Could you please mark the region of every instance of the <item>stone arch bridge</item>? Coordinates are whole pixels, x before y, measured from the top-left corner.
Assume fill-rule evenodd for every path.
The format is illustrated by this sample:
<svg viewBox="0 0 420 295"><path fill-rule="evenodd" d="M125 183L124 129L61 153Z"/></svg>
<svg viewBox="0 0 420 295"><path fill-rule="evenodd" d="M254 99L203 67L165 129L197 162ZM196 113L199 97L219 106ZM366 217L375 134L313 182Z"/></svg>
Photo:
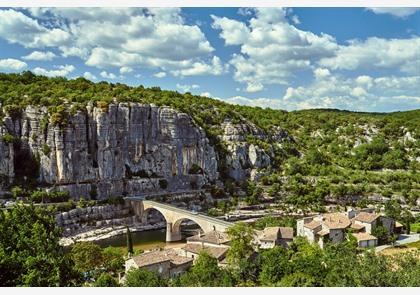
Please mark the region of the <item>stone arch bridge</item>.
<svg viewBox="0 0 420 295"><path fill-rule="evenodd" d="M182 221L190 220L198 224L205 233L214 230L224 232L229 227L233 225L232 223L221 220L198 213L178 208L167 204L163 204L155 201L148 200L144 200L144 198L138 197L127 197L126 200L130 201L136 215L140 217L144 222L147 217L148 210L154 209L160 212L165 219L167 224L166 235L166 242L177 241L182 239L180 228Z"/></svg>

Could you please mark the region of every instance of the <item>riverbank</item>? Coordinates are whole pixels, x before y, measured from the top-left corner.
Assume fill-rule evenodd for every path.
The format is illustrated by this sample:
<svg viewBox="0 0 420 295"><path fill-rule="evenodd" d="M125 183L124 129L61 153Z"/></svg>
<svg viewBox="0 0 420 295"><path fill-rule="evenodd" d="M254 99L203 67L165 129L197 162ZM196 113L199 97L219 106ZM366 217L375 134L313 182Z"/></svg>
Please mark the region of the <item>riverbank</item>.
<svg viewBox="0 0 420 295"><path fill-rule="evenodd" d="M77 242L88 241L94 242L106 239L126 233L126 226L110 226L88 231L71 236L66 237L62 237L59 242L61 246L69 246ZM166 224L163 222L161 223L157 223L153 225L133 225L129 226L130 231L134 233L135 232L147 231L154 230L162 229L166 228Z"/></svg>

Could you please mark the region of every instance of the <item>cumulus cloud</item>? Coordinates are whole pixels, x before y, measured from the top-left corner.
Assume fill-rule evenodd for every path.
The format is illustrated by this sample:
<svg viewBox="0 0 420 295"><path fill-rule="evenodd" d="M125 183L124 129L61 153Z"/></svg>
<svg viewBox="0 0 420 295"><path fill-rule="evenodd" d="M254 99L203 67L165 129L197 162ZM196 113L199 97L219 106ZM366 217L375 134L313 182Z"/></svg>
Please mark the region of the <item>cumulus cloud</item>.
<svg viewBox="0 0 420 295"><path fill-rule="evenodd" d="M7 59L0 59L0 70L9 72L10 71L14 72L16 71L20 71L24 70L27 66L27 64L26 63L16 59L9 58Z"/></svg>
<svg viewBox="0 0 420 295"><path fill-rule="evenodd" d="M229 103L243 105L266 108L290 110L303 109L326 108L350 109L350 110L375 112L417 109L420 103L420 76L397 77L393 76L376 78L364 75L354 78L347 78L339 76L328 75L323 78L315 79L311 84L306 87L288 87L283 97L273 98L250 98L241 96L237 96L226 98L216 98Z"/></svg>
<svg viewBox="0 0 420 295"><path fill-rule="evenodd" d="M387 76L374 78L366 75L359 76L355 78L348 78L337 75L328 75L314 80L311 84L305 87L301 86L297 87L288 87L283 99L289 109L328 108L334 108L363 111L380 111L418 108L420 101L420 76L409 76L405 77Z"/></svg>
<svg viewBox="0 0 420 295"><path fill-rule="evenodd" d="M47 52L37 51L33 51L28 55L21 57L26 60L45 61L50 61L57 56L52 52L48 51Z"/></svg>
<svg viewBox="0 0 420 295"><path fill-rule="evenodd" d="M123 66L125 67L121 67L119 71L120 71L120 74L125 74L133 72L133 69L131 67Z"/></svg>
<svg viewBox="0 0 420 295"><path fill-rule="evenodd" d="M102 71L100 74L101 77L108 79L117 79L117 76L114 74L106 71Z"/></svg>
<svg viewBox="0 0 420 295"><path fill-rule="evenodd" d="M155 73L153 76L157 78L162 78L166 77L167 74L164 72L157 72L159 73Z"/></svg>
<svg viewBox="0 0 420 295"><path fill-rule="evenodd" d="M405 18L415 13L420 10L420 8L400 7L402 8L392 7L387 7L377 8L371 7L373 8L367 8L367 10L369 10L376 14L389 14L399 18Z"/></svg>
<svg viewBox="0 0 420 295"><path fill-rule="evenodd" d="M38 21L25 15L22 12L11 9L0 10L0 36L4 39L11 43L17 43L22 45L27 48L41 48L49 46L57 46L66 43L70 38L70 34L60 28L48 28L40 25Z"/></svg>
<svg viewBox="0 0 420 295"><path fill-rule="evenodd" d="M228 71L228 64L223 65L219 57L214 56L211 61L207 63L205 62L196 62L190 65L184 65L184 69L170 71L175 76L186 76L209 75L220 75Z"/></svg>
<svg viewBox="0 0 420 295"><path fill-rule="evenodd" d="M200 96L211 97L211 93L209 92L202 92L200 95Z"/></svg>
<svg viewBox="0 0 420 295"><path fill-rule="evenodd" d="M63 57L75 56L85 61L86 65L106 70L117 67L122 75L129 69L150 68L180 76L187 75L219 75L224 72L224 67L219 66L220 60L213 55L214 49L198 26L187 24L183 18L179 8L61 8L28 8L23 12L12 9L0 10L0 37L11 43L18 43L26 47L37 48L56 46Z"/></svg>
<svg viewBox="0 0 420 295"><path fill-rule="evenodd" d="M336 70L336 69L351 70L362 69L379 68L398 69L403 72L414 74L418 73L420 66L419 52L420 44L420 37L415 37L408 39L387 39L372 37L364 41L356 40L351 40L348 45L340 46L334 56L321 59L319 64L325 67Z"/></svg>
<svg viewBox="0 0 420 295"><path fill-rule="evenodd" d="M254 16L249 20L249 24L229 19L225 17L221 18L213 16L213 27L220 30L220 37L225 40L225 45L240 45L240 53L234 54L230 62L234 69L234 79L239 82L246 83L248 91L259 91L267 84L287 84L289 79L299 71L308 70L321 58L332 57L338 47L333 37L326 34L317 35L307 31L300 30L289 23L286 16L287 11L281 8L259 8L253 10Z"/></svg>
<svg viewBox="0 0 420 295"><path fill-rule="evenodd" d="M183 92L190 92L192 90L201 88L200 87L200 86L196 84L189 85L185 85L179 84L177 82L176 87L179 89Z"/></svg>
<svg viewBox="0 0 420 295"><path fill-rule="evenodd" d="M92 81L97 80L97 77L91 73L89 72L85 72L83 75L83 77L87 79Z"/></svg>
<svg viewBox="0 0 420 295"><path fill-rule="evenodd" d="M72 65L61 65L53 67L56 69L49 70L39 67L34 68L33 71L35 74L50 77L66 76L75 70L75 67Z"/></svg>
<svg viewBox="0 0 420 295"><path fill-rule="evenodd" d="M240 45L244 43L247 39L250 32L248 28L244 23L224 17L219 17L212 15L211 16L213 20L212 28L221 30L220 37L224 39L226 45Z"/></svg>

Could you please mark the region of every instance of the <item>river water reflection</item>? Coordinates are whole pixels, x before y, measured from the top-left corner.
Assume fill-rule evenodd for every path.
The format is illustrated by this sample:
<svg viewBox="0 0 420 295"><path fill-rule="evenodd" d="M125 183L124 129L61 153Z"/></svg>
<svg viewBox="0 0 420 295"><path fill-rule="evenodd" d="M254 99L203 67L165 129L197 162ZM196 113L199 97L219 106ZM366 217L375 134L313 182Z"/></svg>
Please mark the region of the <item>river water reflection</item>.
<svg viewBox="0 0 420 295"><path fill-rule="evenodd" d="M185 237L194 234L191 232L183 232L183 240L176 242L166 243L166 229L156 229L158 230L153 230L137 232L132 232L133 248L136 249L147 250L164 247L169 247L174 246L185 243ZM123 234L112 237L94 242L104 248L109 246L126 249L127 245L126 234Z"/></svg>

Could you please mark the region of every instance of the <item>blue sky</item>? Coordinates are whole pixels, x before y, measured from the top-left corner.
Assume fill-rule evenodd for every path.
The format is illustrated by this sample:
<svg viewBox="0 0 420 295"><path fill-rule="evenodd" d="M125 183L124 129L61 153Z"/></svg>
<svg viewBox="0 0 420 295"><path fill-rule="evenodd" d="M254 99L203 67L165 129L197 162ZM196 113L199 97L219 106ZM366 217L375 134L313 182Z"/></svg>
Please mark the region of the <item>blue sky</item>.
<svg viewBox="0 0 420 295"><path fill-rule="evenodd" d="M394 111L420 108L420 10L411 8L218 8L175 8L153 9L129 8L31 8L27 9L1 8L0 13L0 72L18 72L30 70L37 74L73 78L81 76L96 82L101 80L137 85L154 86L213 97L233 103L290 110L313 108L335 108L362 111Z"/></svg>

